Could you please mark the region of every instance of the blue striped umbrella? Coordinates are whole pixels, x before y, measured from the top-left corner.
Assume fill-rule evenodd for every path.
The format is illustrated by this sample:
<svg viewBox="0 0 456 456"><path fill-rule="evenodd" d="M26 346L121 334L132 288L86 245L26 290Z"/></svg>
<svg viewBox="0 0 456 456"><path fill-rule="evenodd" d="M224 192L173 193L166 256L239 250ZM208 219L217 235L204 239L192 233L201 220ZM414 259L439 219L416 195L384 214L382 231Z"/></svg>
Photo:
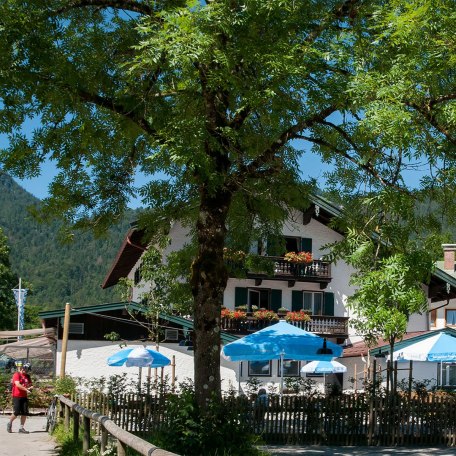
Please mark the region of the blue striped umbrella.
<svg viewBox="0 0 456 456"><path fill-rule="evenodd" d="M326 361L323 360L319 361L313 361L308 363L300 369L302 373L326 374L337 373L342 373L347 371L347 367L338 362L333 360L331 361Z"/></svg>
<svg viewBox="0 0 456 456"><path fill-rule="evenodd" d="M121 350L108 358L107 362L109 366L120 366L124 365L127 367L149 367L153 368L164 367L171 363L170 359L163 355L157 351L150 348L139 346L135 347L134 346Z"/></svg>

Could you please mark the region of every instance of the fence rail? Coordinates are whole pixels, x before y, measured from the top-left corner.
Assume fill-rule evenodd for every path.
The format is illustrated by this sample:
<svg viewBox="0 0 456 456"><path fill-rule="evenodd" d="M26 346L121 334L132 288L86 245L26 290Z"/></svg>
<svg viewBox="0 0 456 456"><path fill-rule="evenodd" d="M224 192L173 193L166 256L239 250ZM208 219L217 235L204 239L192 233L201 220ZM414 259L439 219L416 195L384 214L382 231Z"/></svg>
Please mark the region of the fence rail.
<svg viewBox="0 0 456 456"><path fill-rule="evenodd" d="M255 434L260 434L266 443L348 445L437 445L456 446L456 397L432 395L423 398L397 394L386 397L374 397L361 394L352 394L331 397L275 396L270 397L269 405L262 417L256 414L251 402L245 398L227 398L237 417ZM167 395L155 396L128 394L109 396L98 394L77 395L75 401L106 416L122 429L145 436L158 430L163 426L169 426L173 419L169 412Z"/></svg>
<svg viewBox="0 0 456 456"><path fill-rule="evenodd" d="M59 396L58 399L64 411L64 421L65 429L68 430L70 425L70 417L72 414L73 420L73 436L74 440L78 440L80 422L82 417L83 429L83 452L86 454L90 447L90 440L91 430L97 431L101 437L101 445L100 452L102 453L106 450L109 434L117 439L117 452L118 456L126 456L127 446L133 449L143 456L179 456L175 454L159 448L144 440L137 436L130 433L111 420L109 417L100 413L86 408L78 404L63 396ZM100 404L102 409L104 404ZM100 406L99 402L95 405Z"/></svg>

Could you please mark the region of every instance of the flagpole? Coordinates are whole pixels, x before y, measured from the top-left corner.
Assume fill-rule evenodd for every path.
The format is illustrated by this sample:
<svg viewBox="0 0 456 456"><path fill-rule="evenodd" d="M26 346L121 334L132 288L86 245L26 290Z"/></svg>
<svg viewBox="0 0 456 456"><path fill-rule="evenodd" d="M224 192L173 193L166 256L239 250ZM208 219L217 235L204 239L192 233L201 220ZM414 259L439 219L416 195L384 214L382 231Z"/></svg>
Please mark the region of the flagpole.
<svg viewBox="0 0 456 456"><path fill-rule="evenodd" d="M21 278L19 278L19 286L18 290L17 307L18 314L17 323L17 330L20 331L21 327L20 329L21 309ZM17 341L21 340L21 337L18 333Z"/></svg>

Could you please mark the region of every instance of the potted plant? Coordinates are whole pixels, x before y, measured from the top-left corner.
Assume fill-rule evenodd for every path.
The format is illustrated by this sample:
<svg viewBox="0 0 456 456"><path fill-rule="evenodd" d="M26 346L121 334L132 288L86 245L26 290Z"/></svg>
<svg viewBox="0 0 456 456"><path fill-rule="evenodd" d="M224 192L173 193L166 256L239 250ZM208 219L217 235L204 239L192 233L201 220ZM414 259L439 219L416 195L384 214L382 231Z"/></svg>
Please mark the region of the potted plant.
<svg viewBox="0 0 456 456"><path fill-rule="evenodd" d="M312 253L304 251L300 251L302 252L287 252L284 257L285 260L292 263L305 264L311 263L313 260Z"/></svg>
<svg viewBox="0 0 456 456"><path fill-rule="evenodd" d="M269 310L258 310L254 312L253 316L258 320L262 320L275 321L279 320L279 319L278 315L274 312Z"/></svg>
<svg viewBox="0 0 456 456"><path fill-rule="evenodd" d="M311 319L308 313L303 310L299 310L301 311L292 312L288 312L285 317L286 322L306 322L311 320Z"/></svg>
<svg viewBox="0 0 456 456"><path fill-rule="evenodd" d="M288 309L284 307L280 307L277 311L277 313L279 317L282 316L286 316L286 315L289 311Z"/></svg>

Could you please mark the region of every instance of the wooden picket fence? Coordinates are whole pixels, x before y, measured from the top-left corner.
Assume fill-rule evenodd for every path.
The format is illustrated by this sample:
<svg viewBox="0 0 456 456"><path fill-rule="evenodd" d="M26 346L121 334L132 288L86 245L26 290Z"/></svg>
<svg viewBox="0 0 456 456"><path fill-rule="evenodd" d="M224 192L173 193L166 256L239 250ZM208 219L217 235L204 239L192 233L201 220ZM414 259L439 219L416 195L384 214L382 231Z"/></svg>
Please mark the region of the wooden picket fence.
<svg viewBox="0 0 456 456"><path fill-rule="evenodd" d="M429 394L425 397L411 397L407 395L393 394L386 397L378 397L361 394L345 394L332 397L309 397L297 395L270 396L268 409L258 417L250 401L244 397L225 399L233 410L232 416L241 421L254 433L260 435L265 443L296 444L355 445L429 445L456 446L456 396ZM111 396L100 394L80 394L73 399L82 406L107 416L126 431L145 436L165 426L172 426L173 419L168 406L169 395L158 396L130 394Z"/></svg>

